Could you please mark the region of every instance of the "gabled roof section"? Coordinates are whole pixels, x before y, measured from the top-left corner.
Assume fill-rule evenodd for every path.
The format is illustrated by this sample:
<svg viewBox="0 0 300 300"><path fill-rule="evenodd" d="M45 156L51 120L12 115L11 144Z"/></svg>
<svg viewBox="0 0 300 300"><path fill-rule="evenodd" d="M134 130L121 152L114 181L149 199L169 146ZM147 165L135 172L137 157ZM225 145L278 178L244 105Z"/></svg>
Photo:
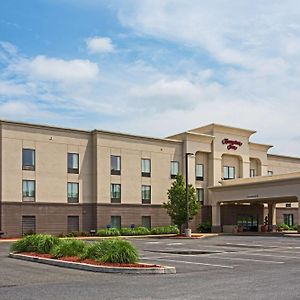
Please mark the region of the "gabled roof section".
<svg viewBox="0 0 300 300"><path fill-rule="evenodd" d="M229 126L220 124L213 123L202 127L195 128L188 131L190 132L206 134L214 135L216 131L217 132L222 132L230 134L236 134L234 135L244 136L249 138L252 134L256 133L256 131L252 130L245 129L236 127Z"/></svg>
<svg viewBox="0 0 300 300"><path fill-rule="evenodd" d="M166 139L170 139L175 140L182 141L190 139L190 138L200 140L204 142L211 143L212 141L215 137L211 135L198 133L190 131L186 131L166 138Z"/></svg>

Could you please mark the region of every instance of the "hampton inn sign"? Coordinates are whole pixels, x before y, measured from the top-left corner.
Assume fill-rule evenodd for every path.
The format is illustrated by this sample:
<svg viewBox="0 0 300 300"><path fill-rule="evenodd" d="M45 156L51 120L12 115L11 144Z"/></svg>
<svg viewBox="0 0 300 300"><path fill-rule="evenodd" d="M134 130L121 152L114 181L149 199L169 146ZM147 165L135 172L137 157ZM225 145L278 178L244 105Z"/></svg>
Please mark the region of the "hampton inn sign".
<svg viewBox="0 0 300 300"><path fill-rule="evenodd" d="M222 140L222 144L223 144L227 145L227 149L230 150L236 150L238 149L238 145L239 147L243 145L243 143L239 141L235 140L231 140L227 138L226 138Z"/></svg>

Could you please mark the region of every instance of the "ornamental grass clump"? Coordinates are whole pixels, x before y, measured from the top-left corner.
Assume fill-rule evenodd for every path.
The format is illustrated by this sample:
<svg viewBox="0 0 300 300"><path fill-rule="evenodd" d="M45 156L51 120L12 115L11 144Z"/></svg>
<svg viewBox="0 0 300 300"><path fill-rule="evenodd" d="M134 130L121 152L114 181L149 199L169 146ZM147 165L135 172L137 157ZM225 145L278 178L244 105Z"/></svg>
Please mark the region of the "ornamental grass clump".
<svg viewBox="0 0 300 300"><path fill-rule="evenodd" d="M180 231L179 230L177 226L169 225L170 226L166 226L156 227L151 230L151 234L155 235L164 234L179 234Z"/></svg>
<svg viewBox="0 0 300 300"><path fill-rule="evenodd" d="M42 234L36 234L32 235L28 235L24 237L20 240L16 242L12 245L10 250L13 252L29 252L46 253L50 253L51 249L56 245L59 244L60 240L56 237L50 235Z"/></svg>
<svg viewBox="0 0 300 300"><path fill-rule="evenodd" d="M120 230L120 234L123 236L131 236L142 235L146 235L150 234L150 230L148 228L144 227L138 227L134 228L123 228Z"/></svg>
<svg viewBox="0 0 300 300"><path fill-rule="evenodd" d="M137 263L139 259L138 251L134 245L128 241L119 239L111 239L99 241L89 245L85 250L84 255L80 258L88 258L96 260L101 262L108 263Z"/></svg>
<svg viewBox="0 0 300 300"><path fill-rule="evenodd" d="M106 229L101 229L97 230L96 235L101 237L112 236L118 236L120 235L120 231L118 229L114 228L108 228Z"/></svg>
<svg viewBox="0 0 300 300"><path fill-rule="evenodd" d="M79 240L70 240L66 239L68 240L62 240L55 246L51 249L50 253L56 258L66 257L75 256L80 256L85 252L85 248L88 245L84 242Z"/></svg>

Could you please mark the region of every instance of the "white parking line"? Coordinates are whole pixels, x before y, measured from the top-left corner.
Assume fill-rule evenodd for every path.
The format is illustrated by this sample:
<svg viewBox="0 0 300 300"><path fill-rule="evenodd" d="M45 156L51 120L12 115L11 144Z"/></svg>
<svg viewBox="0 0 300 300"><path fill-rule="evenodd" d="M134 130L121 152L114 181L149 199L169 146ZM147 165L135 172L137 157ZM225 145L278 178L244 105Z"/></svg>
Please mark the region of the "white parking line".
<svg viewBox="0 0 300 300"><path fill-rule="evenodd" d="M177 260L168 259L160 258L147 258L145 257L141 259L150 260L159 260L171 262L181 263L188 264L199 265L210 266L222 268L235 269L233 268L239 265L230 266L226 265L212 264L205 263L193 262Z"/></svg>
<svg viewBox="0 0 300 300"><path fill-rule="evenodd" d="M237 254L242 255L247 255L260 256L269 257L280 258L295 259L300 259L300 256L286 256L278 255L268 254L252 253L248 253L240 252Z"/></svg>
<svg viewBox="0 0 300 300"><path fill-rule="evenodd" d="M184 243L169 243L171 244L167 244L167 246L171 246L182 245Z"/></svg>
<svg viewBox="0 0 300 300"><path fill-rule="evenodd" d="M249 261L263 263L284 264L285 262L278 261L266 260L262 260L246 258L241 258L233 257L235 258L226 257L214 256L216 257L212 256L210 256L206 258L211 258L227 260L234 260L245 261Z"/></svg>
<svg viewBox="0 0 300 300"><path fill-rule="evenodd" d="M152 241L150 242L146 242L146 244L160 244L162 242Z"/></svg>

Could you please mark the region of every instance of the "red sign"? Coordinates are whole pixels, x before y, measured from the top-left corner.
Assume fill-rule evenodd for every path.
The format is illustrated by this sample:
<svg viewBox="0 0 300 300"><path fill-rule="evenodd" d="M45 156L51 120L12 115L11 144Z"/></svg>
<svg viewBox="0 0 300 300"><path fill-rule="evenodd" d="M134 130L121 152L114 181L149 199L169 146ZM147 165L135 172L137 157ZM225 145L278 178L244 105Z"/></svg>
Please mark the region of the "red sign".
<svg viewBox="0 0 300 300"><path fill-rule="evenodd" d="M242 142L235 140L231 140L227 138L226 138L222 140L222 144L223 144L227 145L227 149L230 150L237 150L238 148L238 146L242 146L243 144Z"/></svg>

